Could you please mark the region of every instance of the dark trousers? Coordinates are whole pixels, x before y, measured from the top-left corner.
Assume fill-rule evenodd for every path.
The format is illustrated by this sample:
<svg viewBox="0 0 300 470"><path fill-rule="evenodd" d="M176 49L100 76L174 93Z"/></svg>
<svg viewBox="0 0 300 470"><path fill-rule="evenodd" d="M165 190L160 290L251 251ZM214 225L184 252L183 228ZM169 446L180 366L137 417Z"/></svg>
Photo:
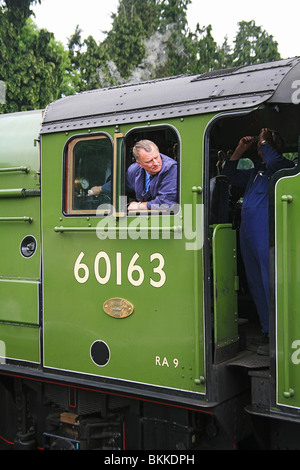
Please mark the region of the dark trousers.
<svg viewBox="0 0 300 470"><path fill-rule="evenodd" d="M242 210L242 222L240 232L240 240L241 252L245 267L246 274L250 292L255 303L259 317L263 333L269 334L269 239L268 212L268 208L247 208Z"/></svg>

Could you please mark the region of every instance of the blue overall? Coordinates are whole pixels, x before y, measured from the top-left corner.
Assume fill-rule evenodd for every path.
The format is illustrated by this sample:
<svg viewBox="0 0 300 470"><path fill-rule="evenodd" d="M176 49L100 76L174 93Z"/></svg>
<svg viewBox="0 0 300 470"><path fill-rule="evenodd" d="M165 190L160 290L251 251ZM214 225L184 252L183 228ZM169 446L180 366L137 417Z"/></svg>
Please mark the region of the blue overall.
<svg viewBox="0 0 300 470"><path fill-rule="evenodd" d="M270 144L260 145L259 149L262 153L265 161L257 167L249 170L237 170L238 160L228 161L225 164L222 173L228 177L232 185L240 188L245 189L242 208L242 220L240 230L240 245L250 292L255 303L259 317L263 333L269 335L269 216L269 181L272 175L279 169L293 167L294 163L281 156Z"/></svg>

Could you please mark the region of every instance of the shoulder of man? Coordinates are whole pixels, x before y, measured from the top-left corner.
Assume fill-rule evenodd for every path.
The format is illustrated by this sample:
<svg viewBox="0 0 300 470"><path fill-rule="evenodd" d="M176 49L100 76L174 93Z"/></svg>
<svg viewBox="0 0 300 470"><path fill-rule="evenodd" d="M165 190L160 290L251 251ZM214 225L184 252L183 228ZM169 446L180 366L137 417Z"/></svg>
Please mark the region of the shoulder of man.
<svg viewBox="0 0 300 470"><path fill-rule="evenodd" d="M162 167L167 170L171 167L173 166L177 166L177 162L172 158L169 157L165 155L160 153L162 160L163 164Z"/></svg>
<svg viewBox="0 0 300 470"><path fill-rule="evenodd" d="M127 172L128 175L135 175L138 170L141 170L141 168L139 164L135 162L133 163L128 167Z"/></svg>

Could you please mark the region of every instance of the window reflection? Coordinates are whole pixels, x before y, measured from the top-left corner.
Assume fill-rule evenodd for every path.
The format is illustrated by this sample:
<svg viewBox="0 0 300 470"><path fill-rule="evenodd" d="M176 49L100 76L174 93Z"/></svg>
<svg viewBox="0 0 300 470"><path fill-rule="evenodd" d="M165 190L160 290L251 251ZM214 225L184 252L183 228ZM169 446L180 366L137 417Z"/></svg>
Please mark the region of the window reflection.
<svg viewBox="0 0 300 470"><path fill-rule="evenodd" d="M68 146L68 151L66 161L66 182L65 213L95 213L100 204L105 210L105 205L109 206L112 200L111 187L109 191L104 194L96 195L88 193L93 186L100 186L112 180L112 144L110 140L107 136L98 136L94 137L73 139Z"/></svg>

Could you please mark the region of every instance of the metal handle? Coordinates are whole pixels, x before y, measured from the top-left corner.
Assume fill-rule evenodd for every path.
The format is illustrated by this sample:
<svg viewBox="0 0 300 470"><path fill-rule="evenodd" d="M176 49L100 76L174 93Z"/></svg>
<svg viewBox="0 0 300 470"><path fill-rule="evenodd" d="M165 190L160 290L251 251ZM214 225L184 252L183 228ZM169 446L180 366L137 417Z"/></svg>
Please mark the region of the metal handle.
<svg viewBox="0 0 300 470"><path fill-rule="evenodd" d="M88 232L97 233L95 232L101 233L101 229L104 234L108 232L117 233L126 233L137 232L137 227L125 226L120 227L118 226L112 226L114 227L107 226L103 227L91 226L85 227L57 226L53 228L56 233L73 232ZM138 228L138 232L147 232L156 231L159 233L182 233L182 226L160 227L154 227L148 226L142 227L142 226Z"/></svg>
<svg viewBox="0 0 300 470"><path fill-rule="evenodd" d="M26 216L22 217L0 217L0 222L4 222L17 221L22 221L31 223L33 220L33 218L31 217Z"/></svg>
<svg viewBox="0 0 300 470"><path fill-rule="evenodd" d="M200 327L199 310L200 306L199 297L199 287L200 283L199 278L199 255L198 250L194 249L194 308L195 330L195 377L194 381L196 385L204 384L205 380L204 375L200 375L200 342L199 335ZM201 186L192 186L193 200L193 205L192 226L192 230L196 229L196 216L195 212L197 204L198 195L202 194L203 190Z"/></svg>
<svg viewBox="0 0 300 470"><path fill-rule="evenodd" d="M282 252L283 258L282 262L283 268L283 317L284 329L283 333L284 337L284 378L285 376L284 385L285 390L283 394L285 398L291 398L294 394L294 390L290 386L289 361L289 349L288 345L289 337L289 303L288 280L288 235L288 205L293 201L293 197L290 195L284 195L280 198L283 203L283 233Z"/></svg>
<svg viewBox="0 0 300 470"><path fill-rule="evenodd" d="M30 170L30 168L25 166L21 166L17 167L12 167L4 168L0 168L0 173L11 172L18 171L22 171L28 173Z"/></svg>
<svg viewBox="0 0 300 470"><path fill-rule="evenodd" d="M32 197L36 197L40 196L40 190L38 189L33 189L18 188L14 189L0 189L0 198L19 198Z"/></svg>

